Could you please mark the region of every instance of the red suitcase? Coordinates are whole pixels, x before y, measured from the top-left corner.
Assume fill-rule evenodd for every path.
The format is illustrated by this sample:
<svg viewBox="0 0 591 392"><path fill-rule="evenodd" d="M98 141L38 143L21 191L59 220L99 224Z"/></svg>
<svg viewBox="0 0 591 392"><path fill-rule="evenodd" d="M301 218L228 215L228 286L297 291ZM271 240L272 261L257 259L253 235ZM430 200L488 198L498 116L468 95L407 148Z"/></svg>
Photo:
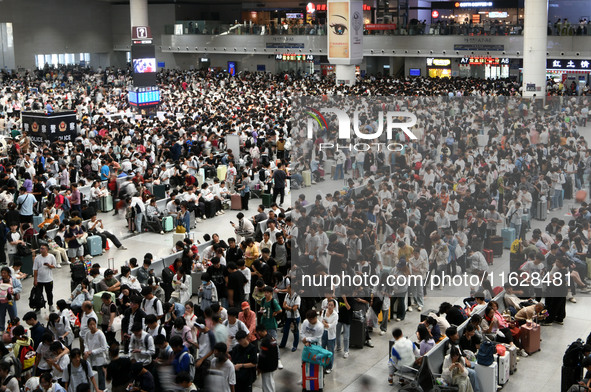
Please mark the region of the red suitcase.
<svg viewBox="0 0 591 392"><path fill-rule="evenodd" d="M231 209L234 210L242 210L241 197L239 194L234 194L232 195L231 196Z"/></svg>
<svg viewBox="0 0 591 392"><path fill-rule="evenodd" d="M576 202L581 203L585 201L587 197L587 191L585 190L580 190L576 192L575 197Z"/></svg>
<svg viewBox="0 0 591 392"><path fill-rule="evenodd" d="M482 251L488 264L491 265L493 265L494 256L493 251L494 250L488 249L483 249Z"/></svg>
<svg viewBox="0 0 591 392"><path fill-rule="evenodd" d="M531 354L540 350L541 334L541 329L539 324L533 323L529 326L526 324L522 325L520 329L520 336L522 348L526 351L527 354Z"/></svg>

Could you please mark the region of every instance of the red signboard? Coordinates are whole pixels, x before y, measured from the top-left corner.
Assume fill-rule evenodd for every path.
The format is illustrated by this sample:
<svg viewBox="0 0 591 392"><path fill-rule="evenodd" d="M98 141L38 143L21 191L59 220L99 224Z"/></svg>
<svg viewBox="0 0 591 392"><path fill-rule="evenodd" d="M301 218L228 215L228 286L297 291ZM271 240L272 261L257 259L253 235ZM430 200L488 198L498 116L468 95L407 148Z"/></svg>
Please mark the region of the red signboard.
<svg viewBox="0 0 591 392"><path fill-rule="evenodd" d="M365 24L364 27L367 30L395 30L396 28L396 24Z"/></svg>
<svg viewBox="0 0 591 392"><path fill-rule="evenodd" d="M437 18L439 17L439 12L437 10L433 10L432 13L432 18L436 19Z"/></svg>

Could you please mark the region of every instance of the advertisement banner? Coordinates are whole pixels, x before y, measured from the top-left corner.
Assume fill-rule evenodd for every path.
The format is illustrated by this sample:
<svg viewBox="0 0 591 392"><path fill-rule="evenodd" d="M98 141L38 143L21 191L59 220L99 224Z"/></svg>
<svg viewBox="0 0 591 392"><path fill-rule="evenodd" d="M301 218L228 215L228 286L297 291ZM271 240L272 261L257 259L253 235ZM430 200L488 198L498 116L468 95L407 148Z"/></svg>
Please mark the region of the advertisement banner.
<svg viewBox="0 0 591 392"><path fill-rule="evenodd" d="M40 144L47 140L51 142L61 141L65 142L74 141L76 134L76 111L63 111L54 113L36 112L22 112L22 130L27 133L34 143Z"/></svg>
<svg viewBox="0 0 591 392"><path fill-rule="evenodd" d="M361 63L363 56L363 3L360 1L329 1L327 17L329 26L327 35L328 43L328 56L329 62L333 64L354 65Z"/></svg>

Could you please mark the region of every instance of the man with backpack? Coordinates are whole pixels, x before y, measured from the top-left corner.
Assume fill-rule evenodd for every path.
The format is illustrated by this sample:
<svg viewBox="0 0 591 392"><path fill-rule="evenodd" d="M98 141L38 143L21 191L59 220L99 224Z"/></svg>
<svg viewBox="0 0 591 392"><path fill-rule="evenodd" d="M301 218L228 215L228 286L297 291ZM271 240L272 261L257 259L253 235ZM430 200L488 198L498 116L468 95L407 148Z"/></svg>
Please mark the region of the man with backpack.
<svg viewBox="0 0 591 392"><path fill-rule="evenodd" d="M75 348L70 352L70 363L64 370L62 378L65 388L69 392L77 392L77 387L82 384L88 384L93 386L96 392L103 392L98 387L97 381L93 374L93 372L90 363L82 358L80 349Z"/></svg>
<svg viewBox="0 0 591 392"><path fill-rule="evenodd" d="M137 323L132 326L131 331L132 333L130 341L131 359L138 363L142 363L148 370L152 369L152 359L156 352L154 341L151 335L144 331L141 323Z"/></svg>
<svg viewBox="0 0 591 392"><path fill-rule="evenodd" d="M173 336L170 340L170 346L174 353L174 358L172 361L172 367L175 375L179 375L182 371L188 373L191 377L192 380L195 375L195 360L193 356L189 351L187 347L183 344L183 340L181 336Z"/></svg>
<svg viewBox="0 0 591 392"><path fill-rule="evenodd" d="M141 309L146 313L144 314L148 315L154 314L160 321L164 314L162 302L154 296L152 287L148 286L143 288L141 293L144 298L141 304Z"/></svg>

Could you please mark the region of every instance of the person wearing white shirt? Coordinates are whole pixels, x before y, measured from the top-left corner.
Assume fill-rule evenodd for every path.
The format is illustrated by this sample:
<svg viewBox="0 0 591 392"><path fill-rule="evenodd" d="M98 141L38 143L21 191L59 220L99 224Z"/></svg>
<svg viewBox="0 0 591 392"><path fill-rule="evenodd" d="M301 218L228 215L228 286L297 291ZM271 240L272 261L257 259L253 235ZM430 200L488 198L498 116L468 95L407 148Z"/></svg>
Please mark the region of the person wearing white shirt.
<svg viewBox="0 0 591 392"><path fill-rule="evenodd" d="M138 323L133 325L131 329L132 333L130 341L130 347L131 359L138 363L142 363L144 366L148 366L152 363L152 358L156 351L155 349L154 340L152 336L142 329L142 325Z"/></svg>
<svg viewBox="0 0 591 392"><path fill-rule="evenodd" d="M48 245L44 243L40 245L40 254L36 256L33 265L33 274L34 280L33 285L40 290L46 289L45 290L50 311L54 312L53 301L53 275L52 270L57 267L57 263L55 257L49 253Z"/></svg>
<svg viewBox="0 0 591 392"><path fill-rule="evenodd" d="M107 363L107 355L109 347L104 334L97 326L97 321L94 319L89 319L87 323L88 329L89 329L84 338L85 351L83 355L84 359L89 362L93 370L97 371L99 388L101 390L105 390L105 380L104 367Z"/></svg>
<svg viewBox="0 0 591 392"><path fill-rule="evenodd" d="M315 310L311 309L306 312L306 318L303 322L300 329L300 336L301 340L305 345L316 344L320 344L324 333L324 325L319 320L318 314Z"/></svg>
<svg viewBox="0 0 591 392"><path fill-rule="evenodd" d="M242 321L238 319L239 312L237 308L230 308L228 311L228 319L223 322L223 325L228 328L229 340L229 350L230 350L239 343L235 337L238 331L244 331L248 336L249 332L248 327Z"/></svg>
<svg viewBox="0 0 591 392"><path fill-rule="evenodd" d="M209 371L209 375L206 381L207 386L207 390L219 392L233 392L236 384L236 377L234 364L227 358L227 345L222 342L217 342L213 348L213 355L214 357L211 361L211 366Z"/></svg>
<svg viewBox="0 0 591 392"><path fill-rule="evenodd" d="M82 317L80 321L80 331L79 333L82 345L83 346L85 336L89 332L88 323L90 319L98 320L97 316L93 309L93 305L91 301L85 301L82 305Z"/></svg>
<svg viewBox="0 0 591 392"><path fill-rule="evenodd" d="M138 196L134 196L128 199L128 203L130 207L134 209L135 215L135 228L138 233L142 233L142 223L143 219L146 209L145 205L141 198L137 197Z"/></svg>
<svg viewBox="0 0 591 392"><path fill-rule="evenodd" d="M335 310L336 306L336 302L333 298L327 302L327 309L323 310L321 317L321 321L324 327L324 330L322 338L322 347L329 350L334 355L335 346L336 340L336 328L338 321L338 312ZM327 373L331 373L332 369L332 363L324 369Z"/></svg>

